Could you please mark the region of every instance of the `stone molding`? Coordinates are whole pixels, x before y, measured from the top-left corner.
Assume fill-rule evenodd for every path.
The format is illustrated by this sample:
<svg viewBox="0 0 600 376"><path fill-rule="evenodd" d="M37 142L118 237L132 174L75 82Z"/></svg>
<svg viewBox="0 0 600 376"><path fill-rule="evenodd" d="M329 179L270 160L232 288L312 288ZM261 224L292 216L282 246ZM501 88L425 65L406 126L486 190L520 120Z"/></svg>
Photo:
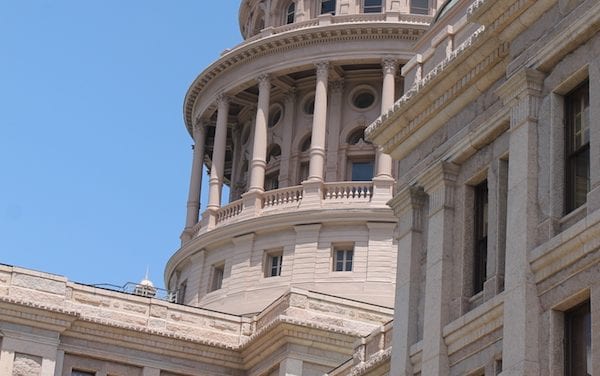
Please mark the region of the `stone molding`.
<svg viewBox="0 0 600 376"><path fill-rule="evenodd" d="M390 38L411 41L416 41L424 32L428 24L411 24L391 22L359 23L340 24L296 30L245 43L229 52L210 66L196 78L186 94L184 102L184 119L190 133L195 103L203 90L210 82L235 66L243 65L259 57L279 53L312 45L319 45L326 42L337 42L361 40L379 40L383 38Z"/></svg>

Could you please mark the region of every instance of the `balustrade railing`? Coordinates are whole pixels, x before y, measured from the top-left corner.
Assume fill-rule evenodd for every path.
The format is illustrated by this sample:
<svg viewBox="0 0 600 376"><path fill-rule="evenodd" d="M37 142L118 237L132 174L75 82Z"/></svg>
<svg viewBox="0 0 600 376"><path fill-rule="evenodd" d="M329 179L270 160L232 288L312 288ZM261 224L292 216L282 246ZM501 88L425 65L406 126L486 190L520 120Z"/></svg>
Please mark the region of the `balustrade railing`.
<svg viewBox="0 0 600 376"><path fill-rule="evenodd" d="M264 192L264 201L263 206L264 210L282 207L298 206L302 200L303 190L303 186L295 186L291 187Z"/></svg>
<svg viewBox="0 0 600 376"><path fill-rule="evenodd" d="M235 217L241 214L243 207L243 200L237 200L218 210L217 214L216 223L218 224L225 223L231 221Z"/></svg>
<svg viewBox="0 0 600 376"><path fill-rule="evenodd" d="M336 182L334 183L325 183L323 191L325 201L354 202L367 202L371 200L373 193L373 182Z"/></svg>

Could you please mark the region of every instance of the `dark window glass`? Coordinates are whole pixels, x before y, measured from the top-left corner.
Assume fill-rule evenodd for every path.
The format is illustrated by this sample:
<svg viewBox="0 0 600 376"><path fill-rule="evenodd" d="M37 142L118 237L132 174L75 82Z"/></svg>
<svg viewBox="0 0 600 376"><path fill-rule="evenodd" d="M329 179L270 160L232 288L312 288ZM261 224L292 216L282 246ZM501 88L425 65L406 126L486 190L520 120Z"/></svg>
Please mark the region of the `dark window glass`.
<svg viewBox="0 0 600 376"><path fill-rule="evenodd" d="M373 173L374 165L373 161L365 161L361 162L352 162L352 172L351 181L370 181L373 177Z"/></svg>
<svg viewBox="0 0 600 376"><path fill-rule="evenodd" d="M94 376L97 374L94 372L90 372L84 371L74 370L71 372L71 376Z"/></svg>
<svg viewBox="0 0 600 376"><path fill-rule="evenodd" d="M278 189L278 179L279 171L278 171L265 175L264 189L268 191Z"/></svg>
<svg viewBox="0 0 600 376"><path fill-rule="evenodd" d="M311 99L306 100L303 107L304 112L309 115L313 115L314 114L314 110L315 102L314 98L309 98Z"/></svg>
<svg viewBox="0 0 600 376"><path fill-rule="evenodd" d="M364 128L360 128L350 134L347 139L347 143L351 145L355 145L362 141L366 143L371 143L364 140Z"/></svg>
<svg viewBox="0 0 600 376"><path fill-rule="evenodd" d="M371 92L367 91L363 91L356 94L353 99L353 103L357 108L364 109L368 108L374 103L375 99L375 97Z"/></svg>
<svg viewBox="0 0 600 376"><path fill-rule="evenodd" d="M353 250L336 250L335 253L334 267L334 271L352 271L353 255Z"/></svg>
<svg viewBox="0 0 600 376"><path fill-rule="evenodd" d="M221 266L214 266L213 273L213 277L212 282L211 291L214 291L222 288L222 284L224 275L224 265L219 265Z"/></svg>
<svg viewBox="0 0 600 376"><path fill-rule="evenodd" d="M335 0L322 0L321 3L321 14L325 14L329 13L333 15L335 14L336 2Z"/></svg>
<svg viewBox="0 0 600 376"><path fill-rule="evenodd" d="M309 135L303 142L301 145L300 151L303 152L305 152L309 150L311 146L311 138Z"/></svg>
<svg viewBox="0 0 600 376"><path fill-rule="evenodd" d="M565 97L566 147L566 161L565 165L566 179L566 213L570 212L584 204L585 204L590 187L590 166L589 143L590 132L589 127L589 83L587 81Z"/></svg>
<svg viewBox="0 0 600 376"><path fill-rule="evenodd" d="M381 13L382 11L382 0L364 0L364 10L363 8L364 13Z"/></svg>
<svg viewBox="0 0 600 376"><path fill-rule="evenodd" d="M484 284L486 280L487 254L488 220L488 189L487 180L474 187L474 246L473 269L473 294L476 294L483 290Z"/></svg>
<svg viewBox="0 0 600 376"><path fill-rule="evenodd" d="M269 264L268 277L272 277L279 276L281 275L282 259L282 255L280 254L269 255Z"/></svg>
<svg viewBox="0 0 600 376"><path fill-rule="evenodd" d="M280 108L277 108L270 114L269 119L269 128L271 128L278 124L281 119L282 115L282 112Z"/></svg>
<svg viewBox="0 0 600 376"><path fill-rule="evenodd" d="M415 14L422 14L426 15L429 14L429 0L411 0L410 5L410 13Z"/></svg>
<svg viewBox="0 0 600 376"><path fill-rule="evenodd" d="M568 376L588 376L592 374L591 330L590 302L588 301L565 313L565 374Z"/></svg>
<svg viewBox="0 0 600 376"><path fill-rule="evenodd" d="M275 162L277 158L279 158L281 155L281 148L276 143L269 148L269 150L267 158L267 163L269 164Z"/></svg>
<svg viewBox="0 0 600 376"><path fill-rule="evenodd" d="M309 162L301 162L299 167L298 180L298 184L308 179L309 171Z"/></svg>
<svg viewBox="0 0 600 376"><path fill-rule="evenodd" d="M286 14L286 24L290 24L294 22L295 20L295 3L293 2L288 6Z"/></svg>

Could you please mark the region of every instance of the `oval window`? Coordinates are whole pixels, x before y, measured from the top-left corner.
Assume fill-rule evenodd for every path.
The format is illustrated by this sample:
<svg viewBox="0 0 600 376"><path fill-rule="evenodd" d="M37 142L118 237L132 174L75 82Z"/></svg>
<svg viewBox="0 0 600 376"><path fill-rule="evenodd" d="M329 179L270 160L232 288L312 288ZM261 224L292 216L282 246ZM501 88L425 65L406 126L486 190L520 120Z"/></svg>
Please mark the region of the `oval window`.
<svg viewBox="0 0 600 376"><path fill-rule="evenodd" d="M353 96L352 101L353 105L357 108L361 109L365 109L370 107L374 104L375 100L375 97L373 93L369 91L359 91Z"/></svg>

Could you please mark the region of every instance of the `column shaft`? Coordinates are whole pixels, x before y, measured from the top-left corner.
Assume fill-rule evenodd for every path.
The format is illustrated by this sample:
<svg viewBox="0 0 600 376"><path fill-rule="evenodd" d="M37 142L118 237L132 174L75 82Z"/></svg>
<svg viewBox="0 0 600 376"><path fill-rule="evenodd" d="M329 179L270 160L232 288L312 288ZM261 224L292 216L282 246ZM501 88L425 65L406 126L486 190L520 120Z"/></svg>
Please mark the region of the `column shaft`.
<svg viewBox="0 0 600 376"><path fill-rule="evenodd" d="M340 133L342 119L343 101L342 97L344 86L344 81L341 79L331 83L330 88L330 92L331 96L329 105L330 109L329 114L327 147L326 170L326 181L330 182L344 180L345 171L338 168L339 137Z"/></svg>
<svg viewBox="0 0 600 376"><path fill-rule="evenodd" d="M251 164L250 191L263 191L266 166L267 138L267 126L269 113L270 91L270 77L267 75L262 75L257 78L259 85L259 93L256 118L255 127L253 147L253 152Z"/></svg>
<svg viewBox="0 0 600 376"><path fill-rule="evenodd" d="M381 114L385 113L392 108L395 100L395 78L398 64L396 60L391 58L385 58L382 63L383 69L383 81L381 99ZM381 147L378 147L376 156L377 162L376 161L377 170L375 174L377 178L392 178L392 159L390 155L384 153Z"/></svg>
<svg viewBox="0 0 600 376"><path fill-rule="evenodd" d="M402 190L390 203L398 220L398 230L399 228L395 301L397 302L394 314L394 322L391 369L397 370L397 376L412 376L413 372L410 357L410 348L421 337L418 328L418 318L420 313L419 298L421 291L421 257L423 250L423 208L426 196L422 189L410 186Z"/></svg>
<svg viewBox="0 0 600 376"><path fill-rule="evenodd" d="M325 156L326 128L327 116L327 98L328 78L329 62L320 62L316 64L316 80L315 101L313 118L311 148L310 151L309 180L317 182L322 182L324 176L323 172L324 168Z"/></svg>
<svg viewBox="0 0 600 376"><path fill-rule="evenodd" d="M188 199L187 206L186 229L190 229L197 224L199 218L200 198L202 181L203 163L205 140L205 132L203 124L197 124L194 126L193 135L194 139L193 158Z"/></svg>
<svg viewBox="0 0 600 376"><path fill-rule="evenodd" d="M528 251L536 246L538 215L537 190L538 169L537 156L537 116L544 75L534 70L523 70L510 77L497 92L506 105L511 107L511 117L509 147L510 160L508 174L507 227L506 252L505 293L503 339L503 375L539 375L539 332L541 308L536 287L528 259Z"/></svg>
<svg viewBox="0 0 600 376"><path fill-rule="evenodd" d="M217 100L218 109L216 129L213 148L212 164L209 185L209 202L207 208L212 211L216 211L220 208L221 200L221 195L224 173L225 154L227 134L227 126L229 110L229 98L224 95L220 95Z"/></svg>
<svg viewBox="0 0 600 376"><path fill-rule="evenodd" d="M454 208L454 185L458 169L456 165L443 162L426 173L423 179L423 185L429 196L429 215L427 237L427 247L423 342L422 371L423 375L449 375L449 363L446 345L443 334L443 328L449 322L450 316L449 308L453 294L452 287L452 263Z"/></svg>

